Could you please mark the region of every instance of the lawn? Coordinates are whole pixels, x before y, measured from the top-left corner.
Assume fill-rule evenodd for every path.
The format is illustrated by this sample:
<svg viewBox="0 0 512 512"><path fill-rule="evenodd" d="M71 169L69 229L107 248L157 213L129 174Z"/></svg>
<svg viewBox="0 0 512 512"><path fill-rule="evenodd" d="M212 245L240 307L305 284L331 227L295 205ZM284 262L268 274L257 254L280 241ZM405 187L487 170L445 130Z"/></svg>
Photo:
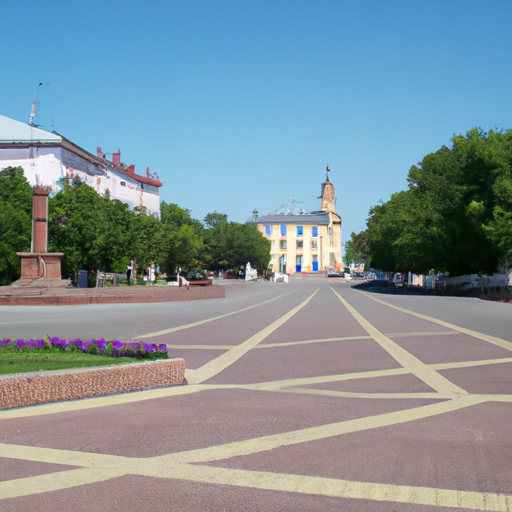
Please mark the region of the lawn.
<svg viewBox="0 0 512 512"><path fill-rule="evenodd" d="M99 355L94 355L86 353L74 352L69 353L63 352L32 353L28 352L11 353L0 350L0 375L44 371L101 366L122 363L133 363L138 361L129 357L123 357L115 358Z"/></svg>

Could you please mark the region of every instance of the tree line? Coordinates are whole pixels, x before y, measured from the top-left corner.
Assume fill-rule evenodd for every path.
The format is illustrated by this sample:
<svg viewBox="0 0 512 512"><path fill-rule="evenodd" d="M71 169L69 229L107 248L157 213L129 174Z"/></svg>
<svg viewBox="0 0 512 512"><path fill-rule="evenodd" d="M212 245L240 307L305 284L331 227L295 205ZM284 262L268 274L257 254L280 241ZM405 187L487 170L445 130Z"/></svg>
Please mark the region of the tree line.
<svg viewBox="0 0 512 512"><path fill-rule="evenodd" d="M431 270L450 273L454 275L495 272L500 266L508 267L512 251L512 130L486 132L474 128L464 136L453 136L451 148L444 146L434 153L425 156L419 164L411 167L407 176L408 188L392 195L389 201L375 205L370 209L366 229L359 233L352 233L345 246L345 261L365 264L384 271L409 271L426 274Z"/></svg>
<svg viewBox="0 0 512 512"><path fill-rule="evenodd" d="M226 214L214 212L207 215L202 222L191 217L191 212L172 203L162 202L160 219L148 214L145 208L138 207L132 210L124 203L105 194L101 196L91 187L77 180L64 180L62 190L49 198L48 241L48 252L63 252L62 273L63 278L73 278L77 270L95 271L99 269L113 272L124 273L130 261L135 261L137 268L143 271L151 264L160 267L161 271L173 274L177 267L189 270L207 269L211 270L237 268L250 262L251 266L261 271L265 270L270 260L270 242L262 236L254 224L242 224L228 221ZM30 251L33 189L26 179L21 167L9 167L0 172L0 285L9 284L20 277L20 259L15 253Z"/></svg>

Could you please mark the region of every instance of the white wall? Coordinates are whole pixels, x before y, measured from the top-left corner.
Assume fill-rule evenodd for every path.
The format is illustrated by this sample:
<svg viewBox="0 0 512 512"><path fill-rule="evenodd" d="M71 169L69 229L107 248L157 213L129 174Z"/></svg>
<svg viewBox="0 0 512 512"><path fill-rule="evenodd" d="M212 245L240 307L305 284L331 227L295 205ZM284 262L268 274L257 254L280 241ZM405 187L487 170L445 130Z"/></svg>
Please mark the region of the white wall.
<svg viewBox="0 0 512 512"><path fill-rule="evenodd" d="M51 187L52 191L57 192L61 189L60 180L72 174L93 188L102 196L109 189L111 198L120 200L128 204L131 209L142 204L147 208L149 214L160 216L160 207L159 188L145 184L141 195L141 183L120 172L110 169L105 170L66 149L55 147L11 148L0 148L0 169L8 167L23 167L25 176L31 185L45 185ZM126 185L121 185L122 181Z"/></svg>

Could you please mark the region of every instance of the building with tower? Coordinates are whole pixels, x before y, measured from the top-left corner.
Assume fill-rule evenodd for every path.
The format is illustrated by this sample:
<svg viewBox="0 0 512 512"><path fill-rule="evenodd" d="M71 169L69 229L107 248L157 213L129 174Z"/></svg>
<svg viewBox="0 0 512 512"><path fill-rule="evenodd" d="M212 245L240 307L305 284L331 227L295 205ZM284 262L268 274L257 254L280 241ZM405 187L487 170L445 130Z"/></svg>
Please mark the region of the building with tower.
<svg viewBox="0 0 512 512"><path fill-rule="evenodd" d="M329 177L330 170L327 165L326 179L321 186L321 203L320 210L307 213L303 212L294 215L288 211L282 213L274 212L257 218L257 229L271 241L271 261L269 265L273 271L291 274L309 272L323 272L330 267L343 268L342 259L342 219L336 212L335 195L335 188Z"/></svg>

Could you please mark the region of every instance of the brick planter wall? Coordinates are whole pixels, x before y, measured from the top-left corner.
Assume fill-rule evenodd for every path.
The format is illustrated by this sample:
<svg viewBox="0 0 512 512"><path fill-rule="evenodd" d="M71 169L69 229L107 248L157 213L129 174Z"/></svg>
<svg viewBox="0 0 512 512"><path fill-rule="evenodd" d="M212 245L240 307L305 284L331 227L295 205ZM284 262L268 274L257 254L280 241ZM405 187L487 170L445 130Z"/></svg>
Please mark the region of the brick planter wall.
<svg viewBox="0 0 512 512"><path fill-rule="evenodd" d="M139 363L116 365L84 369L70 370L63 372L47 374L28 374L16 377L6 376L0 380L0 409L4 409L94 396L126 391L176 384L184 384L185 362L182 358Z"/></svg>
<svg viewBox="0 0 512 512"><path fill-rule="evenodd" d="M202 300L225 297L225 288L221 286L199 286L188 289L171 286L142 286L98 288L71 289L29 290L6 286L0 288L0 305L74 305L97 304L126 303L144 303Z"/></svg>

